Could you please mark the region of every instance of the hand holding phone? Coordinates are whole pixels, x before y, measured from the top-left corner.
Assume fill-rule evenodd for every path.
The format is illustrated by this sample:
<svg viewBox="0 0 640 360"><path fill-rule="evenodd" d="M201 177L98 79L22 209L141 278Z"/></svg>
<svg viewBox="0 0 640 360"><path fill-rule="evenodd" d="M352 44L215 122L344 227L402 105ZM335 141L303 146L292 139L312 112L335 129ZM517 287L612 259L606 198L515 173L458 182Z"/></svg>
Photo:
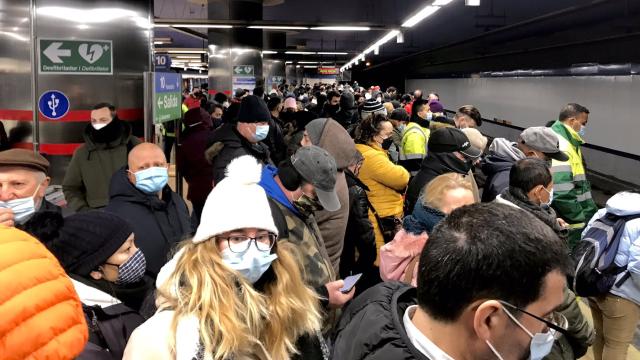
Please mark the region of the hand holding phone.
<svg viewBox="0 0 640 360"><path fill-rule="evenodd" d="M362 273L354 275L350 276L349 276L344 279L344 286L339 291L345 294L350 292L361 277Z"/></svg>

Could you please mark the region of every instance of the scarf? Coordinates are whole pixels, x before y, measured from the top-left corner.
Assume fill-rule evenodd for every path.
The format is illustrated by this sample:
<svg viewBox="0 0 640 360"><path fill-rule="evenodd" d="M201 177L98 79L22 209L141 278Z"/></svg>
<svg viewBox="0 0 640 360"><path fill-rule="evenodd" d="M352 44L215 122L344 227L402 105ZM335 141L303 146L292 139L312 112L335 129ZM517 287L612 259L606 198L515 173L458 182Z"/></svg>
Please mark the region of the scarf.
<svg viewBox="0 0 640 360"><path fill-rule="evenodd" d="M406 231L416 235L426 232L429 234L433 231L433 228L447 215L436 209L423 205L420 199L414 208L413 213L405 217L403 221L403 227Z"/></svg>

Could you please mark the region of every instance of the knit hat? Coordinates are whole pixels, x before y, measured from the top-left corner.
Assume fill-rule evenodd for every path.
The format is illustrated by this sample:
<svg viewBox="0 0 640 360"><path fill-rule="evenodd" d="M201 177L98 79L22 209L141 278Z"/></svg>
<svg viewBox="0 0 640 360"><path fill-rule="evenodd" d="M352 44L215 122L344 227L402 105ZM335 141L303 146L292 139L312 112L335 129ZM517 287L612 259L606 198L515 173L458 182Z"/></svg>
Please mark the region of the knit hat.
<svg viewBox="0 0 640 360"><path fill-rule="evenodd" d="M114 214L96 210L78 213L65 218L58 237L46 244L49 249L58 259L67 272L85 276L106 262L125 242L133 232L132 226L125 220Z"/></svg>
<svg viewBox="0 0 640 360"><path fill-rule="evenodd" d="M488 140L480 131L474 128L466 128L462 130L465 134L469 140L472 146L483 151L487 147Z"/></svg>
<svg viewBox="0 0 640 360"><path fill-rule="evenodd" d="M237 122L248 123L256 123L269 122L271 119L271 115L267 107L265 102L260 98L254 95L248 95L242 99L238 113L237 118Z"/></svg>
<svg viewBox="0 0 640 360"><path fill-rule="evenodd" d="M384 113L385 116L386 114L386 110L382 104L372 97L371 99L366 100L362 109L362 113L379 113L377 112Z"/></svg>
<svg viewBox="0 0 640 360"><path fill-rule="evenodd" d="M296 109L297 111L297 106L296 99L292 97L287 97L284 102L284 109L291 108Z"/></svg>
<svg viewBox="0 0 640 360"><path fill-rule="evenodd" d="M442 104L438 101L436 100L434 100L430 102L429 105L430 112L435 113L440 113L444 112L444 108Z"/></svg>
<svg viewBox="0 0 640 360"><path fill-rule="evenodd" d="M275 225L265 191L259 184L262 172L262 167L253 156L246 155L235 159L229 164L226 170L226 177L215 186L208 196L201 215L202 220L192 241L196 243L204 242L214 236L234 230L248 228L256 228L266 230L278 235L278 230Z"/></svg>
<svg viewBox="0 0 640 360"><path fill-rule="evenodd" d="M8 166L25 167L48 174L48 171L50 164L44 157L31 150L21 149L8 149L10 150L0 151L0 166Z"/></svg>

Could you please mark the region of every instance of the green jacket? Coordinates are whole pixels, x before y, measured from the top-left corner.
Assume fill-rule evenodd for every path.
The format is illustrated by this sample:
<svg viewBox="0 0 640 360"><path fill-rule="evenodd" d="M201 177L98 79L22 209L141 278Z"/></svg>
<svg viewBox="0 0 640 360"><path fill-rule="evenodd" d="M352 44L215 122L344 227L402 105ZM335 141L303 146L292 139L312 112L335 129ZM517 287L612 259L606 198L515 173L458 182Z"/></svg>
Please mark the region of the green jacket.
<svg viewBox="0 0 640 360"><path fill-rule="evenodd" d="M585 355L588 349L593 343L595 339L595 333L594 329L585 318L580 308L575 295L568 287L565 291L564 302L555 310L566 317L568 324L567 330L568 336L562 336L555 342L551 352L544 360L573 360L581 357Z"/></svg>
<svg viewBox="0 0 640 360"><path fill-rule="evenodd" d="M109 203L109 187L112 174L127 164L128 151L142 141L131 134L131 128L127 123L120 121L122 125L122 133L119 138L109 143L96 143L91 136L91 123L86 127L84 134L85 144L81 145L74 153L67 170L63 182L63 190L68 206L76 212L103 207Z"/></svg>
<svg viewBox="0 0 640 360"><path fill-rule="evenodd" d="M554 187L554 196L552 206L560 217L570 224L569 243L571 250L579 240L581 233L586 224L598 209L592 198L590 185L586 178L586 174L580 146L584 143L582 138L571 128L556 120L551 129L558 135L560 150L564 152L569 156L569 161L563 162L552 159L552 167Z"/></svg>

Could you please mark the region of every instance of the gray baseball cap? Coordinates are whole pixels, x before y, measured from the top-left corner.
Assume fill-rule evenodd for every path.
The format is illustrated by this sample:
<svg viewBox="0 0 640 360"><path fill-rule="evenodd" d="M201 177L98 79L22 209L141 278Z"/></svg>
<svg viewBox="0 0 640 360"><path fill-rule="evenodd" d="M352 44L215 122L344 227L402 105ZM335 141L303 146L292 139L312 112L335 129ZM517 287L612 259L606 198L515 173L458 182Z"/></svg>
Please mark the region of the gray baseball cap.
<svg viewBox="0 0 640 360"><path fill-rule="evenodd" d="M545 127L531 127L526 129L520 134L520 138L523 144L543 153L548 157L560 161L566 161L569 159L568 155L559 149L559 139L552 129Z"/></svg>
<svg viewBox="0 0 640 360"><path fill-rule="evenodd" d="M335 160L327 151L319 147L313 145L299 148L294 155L291 156L291 161L294 167L304 179L313 185L319 200L326 211L337 211L341 206L335 189L337 172L337 168Z"/></svg>

